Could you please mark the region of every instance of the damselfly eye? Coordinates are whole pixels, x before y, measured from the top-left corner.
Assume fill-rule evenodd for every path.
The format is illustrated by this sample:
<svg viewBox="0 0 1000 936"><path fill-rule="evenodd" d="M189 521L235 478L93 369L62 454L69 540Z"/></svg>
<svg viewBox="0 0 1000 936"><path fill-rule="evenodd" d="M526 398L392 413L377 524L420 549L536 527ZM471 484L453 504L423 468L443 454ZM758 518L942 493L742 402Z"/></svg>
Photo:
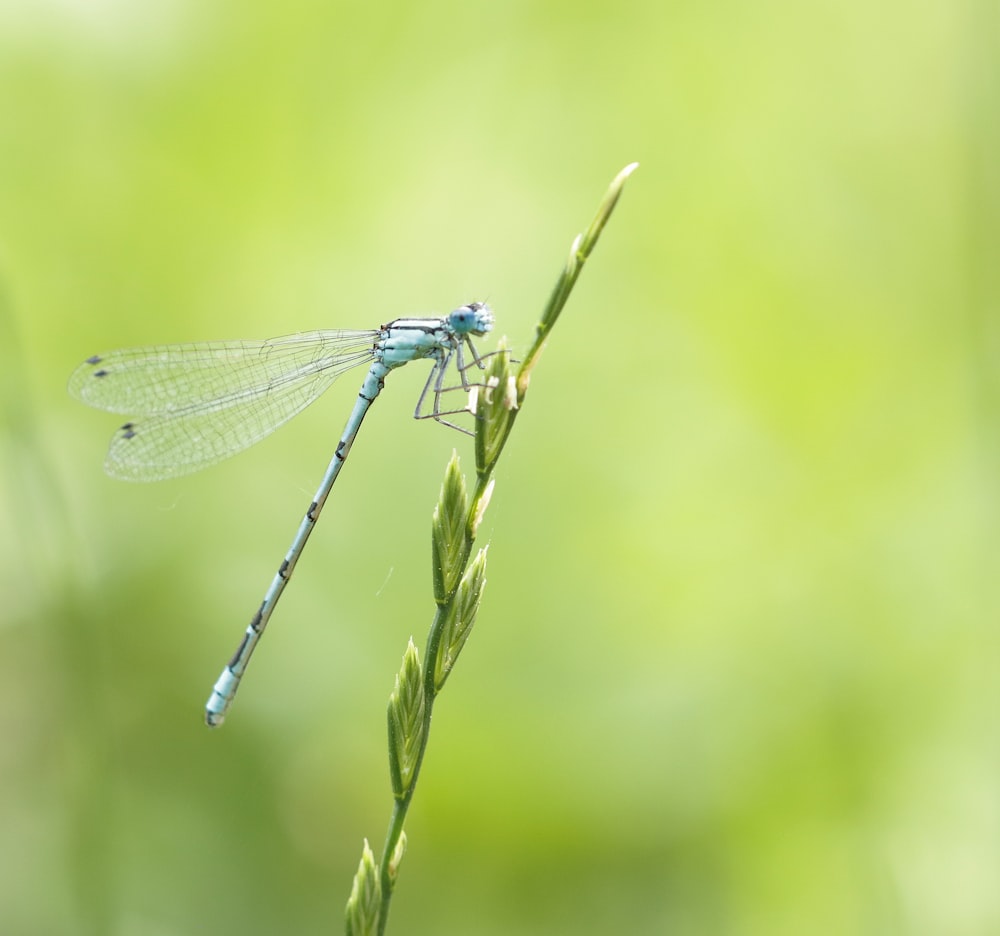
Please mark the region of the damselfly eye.
<svg viewBox="0 0 1000 936"><path fill-rule="evenodd" d="M449 322L454 330L463 335L483 335L491 329L493 324L493 316L487 305L481 302L471 302L452 311L449 316Z"/></svg>

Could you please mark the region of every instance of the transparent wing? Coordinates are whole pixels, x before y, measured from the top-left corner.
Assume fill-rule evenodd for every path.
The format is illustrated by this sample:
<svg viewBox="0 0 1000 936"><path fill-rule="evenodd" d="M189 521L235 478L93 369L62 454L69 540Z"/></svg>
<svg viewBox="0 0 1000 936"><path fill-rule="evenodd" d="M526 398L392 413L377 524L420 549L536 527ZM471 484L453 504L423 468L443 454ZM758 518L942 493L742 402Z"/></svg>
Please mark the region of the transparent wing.
<svg viewBox="0 0 1000 936"><path fill-rule="evenodd" d="M74 371L69 382L69 392L87 405L136 417L115 432L105 464L106 471L115 478L136 481L153 481L192 473L239 452L260 441L315 400L347 369L370 363L378 331L316 331L265 341L214 342L126 349L93 356Z"/></svg>

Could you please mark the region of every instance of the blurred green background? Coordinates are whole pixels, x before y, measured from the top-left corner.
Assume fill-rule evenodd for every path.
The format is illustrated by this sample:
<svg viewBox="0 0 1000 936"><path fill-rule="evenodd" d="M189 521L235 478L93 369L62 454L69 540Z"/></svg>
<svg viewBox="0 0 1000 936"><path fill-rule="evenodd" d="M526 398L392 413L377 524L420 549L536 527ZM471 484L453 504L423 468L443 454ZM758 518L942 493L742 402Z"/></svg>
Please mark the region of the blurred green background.
<svg viewBox="0 0 1000 936"><path fill-rule="evenodd" d="M641 162L549 343L501 467L481 541L491 543L487 591L475 632L438 705L389 933L1000 934L1000 733L998 727L1000 223L1000 13L994 3L595 2L370 4L8 0L0 6L0 347L3 389L0 510L0 933L13 934L337 933L364 836L380 849L389 812L384 706L409 635L422 643L432 616L429 519L452 447L472 463L467 439L409 418L426 368L395 373L366 426L225 728L208 732L200 708L278 563L329 457L362 375L343 380L309 412L242 458L181 481L145 486L110 481L100 466L116 417L84 409L65 395L66 376L84 356L118 346L377 325L399 315L442 312L475 297L495 306L499 330L522 352L575 234L588 224L610 179L630 160Z"/></svg>

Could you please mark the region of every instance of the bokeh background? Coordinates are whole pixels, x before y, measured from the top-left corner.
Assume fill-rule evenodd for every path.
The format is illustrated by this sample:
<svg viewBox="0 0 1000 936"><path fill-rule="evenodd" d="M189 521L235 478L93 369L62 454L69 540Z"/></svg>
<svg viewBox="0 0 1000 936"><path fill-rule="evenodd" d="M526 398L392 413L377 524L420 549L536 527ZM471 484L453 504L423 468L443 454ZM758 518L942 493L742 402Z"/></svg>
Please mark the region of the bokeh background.
<svg viewBox="0 0 1000 936"><path fill-rule="evenodd" d="M998 9L992 2L596 2L383 4L86 0L0 3L0 466L0 933L11 934L336 933L365 836L380 849L390 808L383 709L409 635L422 643L432 616L428 522L451 449L472 464L467 439L409 418L426 369L395 373L371 416L224 729L204 729L200 708L278 563L325 466L361 378L349 377L287 428L239 459L178 482L129 486L102 475L103 450L119 418L85 409L65 395L68 372L90 353L131 344L274 335L320 327L363 327L487 298L514 347L523 351L574 235L588 224L610 179L630 160L641 162L549 343L503 461L481 541L491 543L486 596L474 634L437 707L389 932L452 934L1000 934L998 354L1000 347Z"/></svg>

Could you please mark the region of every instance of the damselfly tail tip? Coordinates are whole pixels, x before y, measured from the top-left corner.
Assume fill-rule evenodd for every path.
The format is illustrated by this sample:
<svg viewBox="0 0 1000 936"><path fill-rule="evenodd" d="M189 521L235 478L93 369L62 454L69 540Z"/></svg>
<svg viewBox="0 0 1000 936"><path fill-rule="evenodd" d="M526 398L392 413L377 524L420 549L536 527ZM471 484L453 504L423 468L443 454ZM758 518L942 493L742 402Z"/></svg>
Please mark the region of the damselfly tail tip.
<svg viewBox="0 0 1000 936"><path fill-rule="evenodd" d="M210 728L216 728L222 725L225 720L225 712L217 712L206 709L205 714L205 724Z"/></svg>

